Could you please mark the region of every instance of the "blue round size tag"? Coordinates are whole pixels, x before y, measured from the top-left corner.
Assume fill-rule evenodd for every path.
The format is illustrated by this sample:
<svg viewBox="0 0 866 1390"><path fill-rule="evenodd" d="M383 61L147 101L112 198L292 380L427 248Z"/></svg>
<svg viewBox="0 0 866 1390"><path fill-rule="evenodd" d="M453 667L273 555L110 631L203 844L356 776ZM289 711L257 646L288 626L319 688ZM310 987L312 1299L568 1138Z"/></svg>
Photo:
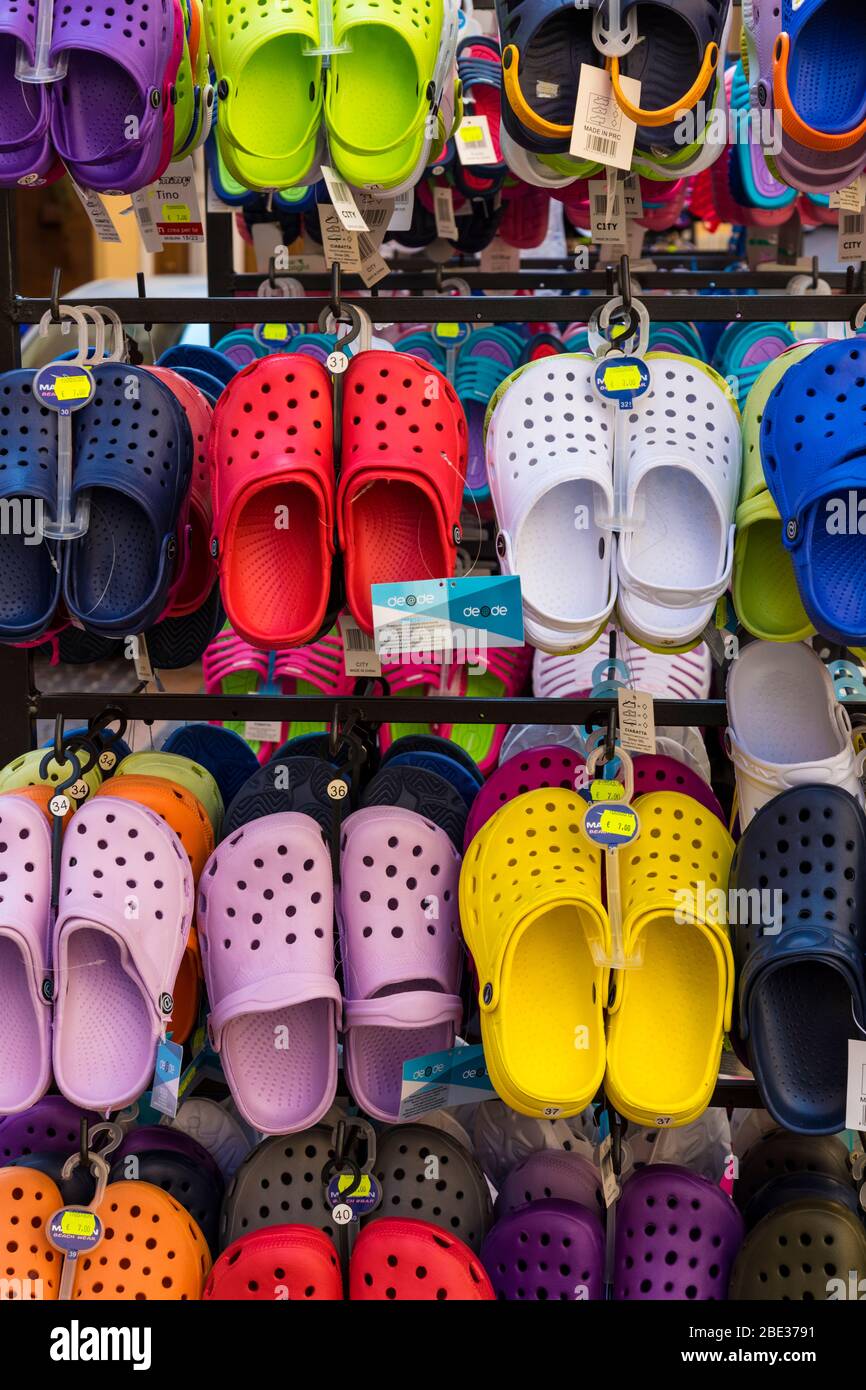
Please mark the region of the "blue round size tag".
<svg viewBox="0 0 866 1390"><path fill-rule="evenodd" d="M83 366L67 362L54 362L47 365L35 373L32 389L40 404L62 415L67 415L84 407L91 400L95 390L95 384L92 374Z"/></svg>
<svg viewBox="0 0 866 1390"><path fill-rule="evenodd" d="M47 1233L50 1243L58 1250L67 1255L76 1255L85 1254L94 1249L101 1242L104 1232L102 1222L95 1212L89 1209L70 1206L60 1209L50 1219L47 1225Z"/></svg>
<svg viewBox="0 0 866 1390"><path fill-rule="evenodd" d="M469 323L444 322L433 325L432 331L434 339L442 346L447 349L460 347L468 338L471 330Z"/></svg>
<svg viewBox="0 0 866 1390"><path fill-rule="evenodd" d="M649 389L650 383L649 369L644 361L636 357L614 356L602 359L595 368L595 385L598 392L604 399L615 401L624 409L631 407L635 398L639 397Z"/></svg>
<svg viewBox="0 0 866 1390"><path fill-rule="evenodd" d="M583 829L588 839L594 844L606 849L622 847L634 840L639 832L639 818L633 807L614 801L596 801L589 806L585 816Z"/></svg>
<svg viewBox="0 0 866 1390"><path fill-rule="evenodd" d="M373 1211L379 1204L381 1197L381 1191L375 1178L370 1173L362 1173L357 1187L352 1192L348 1192L353 1180L352 1173L341 1173L334 1176L327 1185L327 1199L331 1208L348 1207L351 1211L351 1220L357 1220Z"/></svg>

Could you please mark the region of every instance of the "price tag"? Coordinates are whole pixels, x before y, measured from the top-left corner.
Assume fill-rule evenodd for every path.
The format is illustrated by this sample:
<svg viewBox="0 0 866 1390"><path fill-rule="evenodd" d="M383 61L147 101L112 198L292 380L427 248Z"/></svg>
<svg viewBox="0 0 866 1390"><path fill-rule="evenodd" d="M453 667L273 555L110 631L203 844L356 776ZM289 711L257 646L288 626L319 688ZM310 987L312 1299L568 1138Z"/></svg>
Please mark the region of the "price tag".
<svg viewBox="0 0 866 1390"><path fill-rule="evenodd" d="M437 235L448 240L456 239L458 232L454 211L452 190L449 186L433 188L434 206L434 213Z"/></svg>
<svg viewBox="0 0 866 1390"><path fill-rule="evenodd" d="M639 821L637 813L634 808L627 805L608 802L598 802L589 805L586 811L583 827L585 834L592 844L608 849L616 849L628 844L635 839L639 831Z"/></svg>
<svg viewBox="0 0 866 1390"><path fill-rule="evenodd" d="M32 384L32 389L40 404L54 410L61 415L68 415L86 405L94 394L95 384L92 375L85 367L66 362L48 364L35 373Z"/></svg>
<svg viewBox="0 0 866 1390"><path fill-rule="evenodd" d="M293 335L291 327L284 323L269 323L254 326L254 333L263 343L272 344L283 344L289 341Z"/></svg>
<svg viewBox="0 0 866 1390"><path fill-rule="evenodd" d="M322 165L321 170L333 207L343 225L348 231L365 232L370 230L355 202L351 189L330 166Z"/></svg>
<svg viewBox="0 0 866 1390"><path fill-rule="evenodd" d="M386 230L390 224L395 204L394 199L363 192L358 194L361 214L367 226L370 240L377 250L382 243Z"/></svg>
<svg viewBox="0 0 866 1390"><path fill-rule="evenodd" d="M618 690L618 712L620 739L623 747L632 752L654 754L656 749L653 701L652 695L646 692L622 689Z"/></svg>
<svg viewBox="0 0 866 1390"><path fill-rule="evenodd" d="M637 127L635 123L622 112L615 99L610 75L606 70L582 63L570 148L571 156L588 159L626 171L630 171ZM639 104L641 83L634 79L621 76L620 81L624 93L635 106Z"/></svg>
<svg viewBox="0 0 866 1390"><path fill-rule="evenodd" d="M133 647L133 658L136 675L138 680L149 684L155 679L154 672L150 659L145 635L141 633L136 637Z"/></svg>
<svg viewBox="0 0 866 1390"><path fill-rule="evenodd" d="M465 167L491 164L498 162L487 118L484 114L464 116L456 134L456 147L459 160Z"/></svg>
<svg viewBox="0 0 866 1390"><path fill-rule="evenodd" d="M196 181L196 173L192 158L188 157L179 163L170 165L164 174L153 184L132 194L132 200L145 248L149 251L159 250L164 243L191 243L204 241L204 229Z"/></svg>
<svg viewBox="0 0 866 1390"><path fill-rule="evenodd" d="M348 794L349 789L348 784L343 778L334 778L328 783L327 790L328 797L333 801L341 801L345 799Z"/></svg>
<svg viewBox="0 0 866 1390"><path fill-rule="evenodd" d="M614 780L594 779L591 783L589 789L590 798L592 802L605 801L619 801L625 798L625 789L622 784Z"/></svg>

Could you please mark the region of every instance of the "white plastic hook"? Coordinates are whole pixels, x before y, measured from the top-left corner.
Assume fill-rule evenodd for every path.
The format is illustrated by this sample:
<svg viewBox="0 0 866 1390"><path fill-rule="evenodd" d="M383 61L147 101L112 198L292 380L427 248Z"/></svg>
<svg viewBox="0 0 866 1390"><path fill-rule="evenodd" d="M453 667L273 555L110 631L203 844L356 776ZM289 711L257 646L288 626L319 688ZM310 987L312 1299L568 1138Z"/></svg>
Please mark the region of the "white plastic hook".
<svg viewBox="0 0 866 1390"><path fill-rule="evenodd" d="M108 354L103 353L101 362L120 362L125 360L126 354L126 341L124 329L118 314L113 310L103 306L94 306L93 312L102 316L104 322L106 320L111 324L113 332L112 341L112 351Z"/></svg>
<svg viewBox="0 0 866 1390"><path fill-rule="evenodd" d="M81 306L81 312L85 319L95 326L95 341L92 351L88 339L84 356L82 358L80 346L75 358L71 359L74 365L86 365L90 367L98 365L105 360L105 343L106 323L100 312L89 306Z"/></svg>
<svg viewBox="0 0 866 1390"><path fill-rule="evenodd" d="M351 44L344 42L338 46L334 41L334 23L333 0L325 0L318 6L319 28L319 45L305 47L302 51L304 56L321 56L327 59L333 54L342 54L352 52Z"/></svg>
<svg viewBox="0 0 866 1390"><path fill-rule="evenodd" d="M59 308L59 318L76 322L79 332L78 345L76 360L84 361L89 350L88 329L87 322L81 310L77 307L61 304ZM58 326L56 322L52 322L51 310L46 310L38 325L38 337L47 337L50 327Z"/></svg>
<svg viewBox="0 0 866 1390"><path fill-rule="evenodd" d="M622 56L628 53L638 41L636 11L633 6L624 22L622 18L620 0L602 0L593 17L592 32L593 42L597 50L605 57ZM580 0L575 0L578 9L585 9L586 5ZM607 19L602 18L606 12Z"/></svg>

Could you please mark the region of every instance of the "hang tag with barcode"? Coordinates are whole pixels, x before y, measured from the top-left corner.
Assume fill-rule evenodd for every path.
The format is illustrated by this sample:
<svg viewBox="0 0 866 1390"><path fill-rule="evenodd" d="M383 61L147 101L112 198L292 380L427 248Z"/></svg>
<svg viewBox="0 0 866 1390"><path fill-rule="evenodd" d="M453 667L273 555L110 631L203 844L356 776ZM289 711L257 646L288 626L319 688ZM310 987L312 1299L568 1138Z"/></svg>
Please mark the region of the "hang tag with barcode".
<svg viewBox="0 0 866 1390"><path fill-rule="evenodd" d="M394 209L394 200L367 193L359 193L359 209L368 229L370 237L376 249L380 246L391 220Z"/></svg>
<svg viewBox="0 0 866 1390"><path fill-rule="evenodd" d="M367 224L357 206L350 188L329 165L321 165L321 171L333 206L345 228L355 232L368 230Z"/></svg>
<svg viewBox="0 0 866 1390"><path fill-rule="evenodd" d="M381 675L381 663L375 649L374 639L360 628L355 619L348 614L343 614L338 619L344 650L344 663L345 675L353 677L376 677Z"/></svg>
<svg viewBox="0 0 866 1390"><path fill-rule="evenodd" d="M455 239L458 235L458 229L455 218L452 191L450 187L434 187L433 191L434 203L434 213L437 235L446 239Z"/></svg>
<svg viewBox="0 0 866 1390"><path fill-rule="evenodd" d="M154 672L150 659L145 635L141 633L135 638L132 650L136 676L139 681L149 683L155 679Z"/></svg>
<svg viewBox="0 0 866 1390"><path fill-rule="evenodd" d="M613 1206L620 1196L621 1188L613 1167L612 1147L613 1141L612 1135L608 1134L600 1144L598 1154L599 1169L602 1181L603 1196L606 1208Z"/></svg>
<svg viewBox="0 0 866 1390"><path fill-rule="evenodd" d="M322 238L322 247L325 263L328 268L335 263L340 264L345 271L357 271L359 267L358 233L348 230L343 224L335 208L324 204L318 204L318 213Z"/></svg>
<svg viewBox="0 0 866 1390"><path fill-rule="evenodd" d="M411 227L414 207L414 189L410 188L396 195L393 205L393 210L390 222L387 229L388 233L394 233L407 230Z"/></svg>
<svg viewBox="0 0 866 1390"><path fill-rule="evenodd" d="M357 233L357 238L359 261L359 274L366 287L371 287L387 277L390 272L387 264L380 254L372 236L367 233Z"/></svg>
<svg viewBox="0 0 866 1390"><path fill-rule="evenodd" d="M622 182L622 192L624 212L628 220L640 217L644 210L639 177L635 175L629 175Z"/></svg>
<svg viewBox="0 0 866 1390"><path fill-rule="evenodd" d="M866 260L866 210L857 213L840 211L839 220L837 255L839 260L843 262Z"/></svg>
<svg viewBox="0 0 866 1390"><path fill-rule="evenodd" d="M846 1117L846 1127L856 1131L866 1131L866 1040L848 1038L848 1059Z"/></svg>
<svg viewBox="0 0 866 1390"><path fill-rule="evenodd" d="M133 194L132 199L146 249L152 249L148 242L157 237L161 243L191 243L204 241L204 227L200 208L195 169L192 158L188 158L179 163L171 165L155 183Z"/></svg>
<svg viewBox="0 0 866 1390"><path fill-rule="evenodd" d="M495 163L497 159L487 117L482 114L464 116L456 134L456 147L459 160L464 166L485 165Z"/></svg>
<svg viewBox="0 0 866 1390"><path fill-rule="evenodd" d="M606 180L591 180L588 185L590 201L592 240L598 244L624 244L627 238L627 224L623 204L622 190L619 184L614 188L612 197Z"/></svg>
<svg viewBox="0 0 866 1390"><path fill-rule="evenodd" d="M571 156L589 159L626 171L630 170L637 126L621 109L616 101L610 76L606 70L582 63L570 149ZM620 83L625 95L635 106L639 102L641 83L635 79L620 77Z"/></svg>
<svg viewBox="0 0 866 1390"><path fill-rule="evenodd" d="M83 206L100 242L119 244L122 240L108 210L99 194L79 187L75 181L71 180L73 188Z"/></svg>

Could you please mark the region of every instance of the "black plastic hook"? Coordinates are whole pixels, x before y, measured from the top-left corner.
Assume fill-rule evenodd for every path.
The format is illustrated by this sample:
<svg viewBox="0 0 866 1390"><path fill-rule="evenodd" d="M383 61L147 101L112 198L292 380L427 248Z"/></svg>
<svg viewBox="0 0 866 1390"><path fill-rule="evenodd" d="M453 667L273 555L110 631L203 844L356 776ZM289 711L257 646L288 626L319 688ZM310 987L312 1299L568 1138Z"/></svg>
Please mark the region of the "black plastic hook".
<svg viewBox="0 0 866 1390"><path fill-rule="evenodd" d="M144 271L138 271L136 275L137 292L140 299L146 300L147 296L145 276ZM152 330L152 323L145 322L143 325L144 331L149 334Z"/></svg>
<svg viewBox="0 0 866 1390"><path fill-rule="evenodd" d="M62 270L60 266L55 266L52 273L52 280L50 298L51 324L59 324L62 322L60 312L60 293Z"/></svg>

